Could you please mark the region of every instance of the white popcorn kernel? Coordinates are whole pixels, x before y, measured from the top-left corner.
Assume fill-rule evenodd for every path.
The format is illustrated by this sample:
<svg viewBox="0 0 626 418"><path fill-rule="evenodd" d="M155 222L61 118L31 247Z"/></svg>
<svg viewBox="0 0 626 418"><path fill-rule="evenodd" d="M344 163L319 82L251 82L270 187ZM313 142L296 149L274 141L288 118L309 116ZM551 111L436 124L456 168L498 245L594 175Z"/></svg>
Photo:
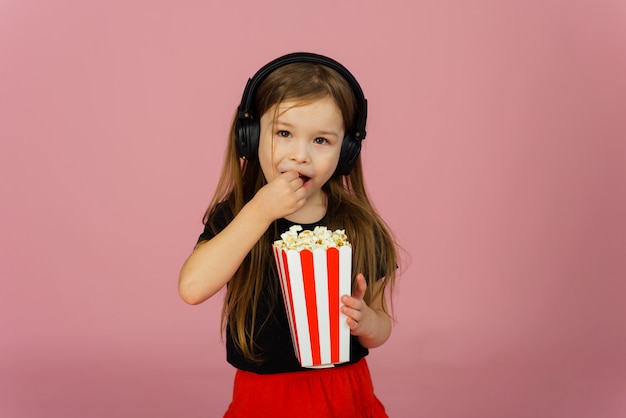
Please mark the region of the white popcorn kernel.
<svg viewBox="0 0 626 418"><path fill-rule="evenodd" d="M298 225L294 225L287 231L281 235L281 239L274 242L275 246L280 249L300 251L304 249L312 250L334 248L346 246L350 246L344 230L339 229L331 232L326 226L316 226L313 231L309 230L303 230L302 226Z"/></svg>

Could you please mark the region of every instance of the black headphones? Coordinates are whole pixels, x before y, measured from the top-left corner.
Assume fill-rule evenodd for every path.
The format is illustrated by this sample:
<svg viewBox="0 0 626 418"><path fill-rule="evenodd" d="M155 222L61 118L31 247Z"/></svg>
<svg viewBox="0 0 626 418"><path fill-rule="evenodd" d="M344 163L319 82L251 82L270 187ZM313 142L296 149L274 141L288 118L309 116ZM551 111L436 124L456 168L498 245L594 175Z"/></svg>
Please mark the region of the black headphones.
<svg viewBox="0 0 626 418"><path fill-rule="evenodd" d="M274 60L264 66L247 82L237 114L236 127L236 146L239 157L248 160L256 160L258 156L258 150L260 134L260 115L255 115L252 107L257 88L268 75L279 67L296 62L306 62L324 65L336 71L345 78L352 88L357 102L356 127L354 132L346 132L344 137L336 174L343 175L348 175L357 159L361 149L361 142L366 136L365 126L367 115L367 101L358 82L354 77L343 65L332 59L318 54L299 52L285 55Z"/></svg>

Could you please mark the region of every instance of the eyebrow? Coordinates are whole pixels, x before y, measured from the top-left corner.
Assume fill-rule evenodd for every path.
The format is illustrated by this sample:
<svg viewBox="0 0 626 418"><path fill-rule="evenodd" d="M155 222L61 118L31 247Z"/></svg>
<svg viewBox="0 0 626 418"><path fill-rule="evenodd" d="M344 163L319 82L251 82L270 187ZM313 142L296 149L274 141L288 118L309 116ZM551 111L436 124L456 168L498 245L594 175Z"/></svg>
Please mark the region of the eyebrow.
<svg viewBox="0 0 626 418"><path fill-rule="evenodd" d="M279 126L288 128L292 129L295 127L293 124L283 121L279 120L281 119L276 119L274 123L275 126ZM330 130L319 130L315 133L322 135L327 135L325 136L332 135L336 137L339 137L339 134L337 132Z"/></svg>

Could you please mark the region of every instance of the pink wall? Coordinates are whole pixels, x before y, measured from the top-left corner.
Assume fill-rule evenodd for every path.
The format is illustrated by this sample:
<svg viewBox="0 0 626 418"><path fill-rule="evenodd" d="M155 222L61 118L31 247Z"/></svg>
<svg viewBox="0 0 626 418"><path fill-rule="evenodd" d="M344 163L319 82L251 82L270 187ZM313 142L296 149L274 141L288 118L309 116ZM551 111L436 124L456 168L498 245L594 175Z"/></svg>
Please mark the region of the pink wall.
<svg viewBox="0 0 626 418"><path fill-rule="evenodd" d="M370 100L369 132L364 153L371 195L410 256L401 278L396 306L397 323L391 340L369 356L376 389L392 417L478 418L493 417L626 417L626 326L625 322L626 174L626 8L623 1L481 1L363 2L352 1L280 2L176 2L137 0L108 2L4 0L0 7L0 417L220 417L229 400L233 370L225 361L218 330L219 297L195 308L183 304L176 292L177 273L201 229L200 219L216 183L229 122L247 78L262 64L283 53L304 49L334 56L354 71Z"/></svg>

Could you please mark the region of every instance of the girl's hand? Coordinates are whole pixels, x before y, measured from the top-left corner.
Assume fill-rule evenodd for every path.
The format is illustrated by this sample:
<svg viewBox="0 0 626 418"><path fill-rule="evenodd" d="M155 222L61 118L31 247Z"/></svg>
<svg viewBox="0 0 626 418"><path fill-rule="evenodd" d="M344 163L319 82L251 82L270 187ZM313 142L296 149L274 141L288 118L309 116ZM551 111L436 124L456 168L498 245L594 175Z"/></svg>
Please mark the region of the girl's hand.
<svg viewBox="0 0 626 418"><path fill-rule="evenodd" d="M277 219L285 217L295 212L302 207L303 207L306 201L306 190L303 186L303 182L297 171L288 171L277 176L272 181L261 188L256 194L252 200L260 213L264 214L269 223Z"/></svg>
<svg viewBox="0 0 626 418"><path fill-rule="evenodd" d="M367 286L367 284L363 274L359 273L356 277L356 286L352 296L344 295L341 299L343 306L341 307L342 313L348 316L346 321L351 330L351 334L356 336L371 337L377 334L378 317L376 312L367 305L363 299Z"/></svg>

